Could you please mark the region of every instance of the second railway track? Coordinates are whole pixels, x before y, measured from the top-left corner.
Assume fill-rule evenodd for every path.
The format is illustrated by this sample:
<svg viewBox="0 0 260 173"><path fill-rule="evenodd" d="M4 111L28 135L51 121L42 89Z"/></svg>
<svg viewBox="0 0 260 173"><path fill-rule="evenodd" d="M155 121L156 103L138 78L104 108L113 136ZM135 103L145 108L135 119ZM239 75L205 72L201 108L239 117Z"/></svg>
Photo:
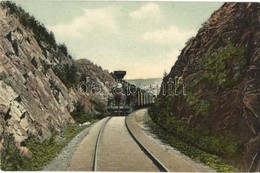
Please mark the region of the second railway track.
<svg viewBox="0 0 260 173"><path fill-rule="evenodd" d="M147 171L151 172L160 171L168 171L163 164L150 153L134 136L134 135L128 127L125 121L125 117L111 117L105 122L101 128L97 139L94 158L93 167L93 171Z"/></svg>

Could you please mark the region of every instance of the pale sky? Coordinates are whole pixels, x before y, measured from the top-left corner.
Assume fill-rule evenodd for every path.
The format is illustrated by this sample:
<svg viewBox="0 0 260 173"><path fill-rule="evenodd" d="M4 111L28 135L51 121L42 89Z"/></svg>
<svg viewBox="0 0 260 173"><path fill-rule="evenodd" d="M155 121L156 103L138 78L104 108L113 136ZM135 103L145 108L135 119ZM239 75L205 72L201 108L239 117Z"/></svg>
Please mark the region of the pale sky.
<svg viewBox="0 0 260 173"><path fill-rule="evenodd" d="M70 53L75 59L86 58L105 69L107 69L111 72L115 70L127 70L126 79L163 77L164 71L169 72L189 37L195 36L202 23L206 21L214 11L218 9L224 2L213 3L209 2L142 2L130 1L126 2L106 1L44 1L40 2L36 1L15 1L42 23L50 30L54 32L57 42L66 44Z"/></svg>

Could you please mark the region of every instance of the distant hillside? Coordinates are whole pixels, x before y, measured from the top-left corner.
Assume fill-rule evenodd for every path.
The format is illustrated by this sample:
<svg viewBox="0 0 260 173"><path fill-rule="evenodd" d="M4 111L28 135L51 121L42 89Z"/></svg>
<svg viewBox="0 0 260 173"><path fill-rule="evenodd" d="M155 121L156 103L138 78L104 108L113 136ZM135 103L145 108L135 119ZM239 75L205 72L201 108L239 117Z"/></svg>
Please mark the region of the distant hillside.
<svg viewBox="0 0 260 173"><path fill-rule="evenodd" d="M147 89L155 95L158 95L160 90L160 87L162 82L162 78L150 78L146 79L137 79L125 80L132 84L142 89Z"/></svg>
<svg viewBox="0 0 260 173"><path fill-rule="evenodd" d="M133 79L127 80L129 83L134 84L139 87L143 87L147 86L149 87L150 85L154 86L158 85L159 87L162 81L162 78L149 78L147 79Z"/></svg>

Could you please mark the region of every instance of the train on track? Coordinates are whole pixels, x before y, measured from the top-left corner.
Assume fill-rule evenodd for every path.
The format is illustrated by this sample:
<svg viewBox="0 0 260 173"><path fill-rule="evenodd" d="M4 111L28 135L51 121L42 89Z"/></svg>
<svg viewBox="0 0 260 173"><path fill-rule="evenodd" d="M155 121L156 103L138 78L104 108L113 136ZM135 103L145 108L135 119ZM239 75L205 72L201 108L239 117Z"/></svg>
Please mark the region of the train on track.
<svg viewBox="0 0 260 173"><path fill-rule="evenodd" d="M111 114L112 115L116 116L117 115L126 115L137 109L151 106L151 105L154 101L155 96L153 93L148 91L144 89L139 88L135 85L131 84L124 80L123 79L126 73L126 71L114 71L113 75L116 80L116 81L115 85L111 88L108 98L107 109Z"/></svg>

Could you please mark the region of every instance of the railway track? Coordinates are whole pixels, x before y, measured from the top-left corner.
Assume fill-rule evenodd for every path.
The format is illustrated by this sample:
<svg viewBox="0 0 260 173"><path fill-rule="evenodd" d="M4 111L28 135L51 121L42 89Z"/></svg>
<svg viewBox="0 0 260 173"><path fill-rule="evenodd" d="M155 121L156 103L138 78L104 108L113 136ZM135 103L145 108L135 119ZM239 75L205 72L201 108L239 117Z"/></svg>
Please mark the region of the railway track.
<svg viewBox="0 0 260 173"><path fill-rule="evenodd" d="M186 156L168 146L162 144L156 139L144 131L143 120L146 110L139 110L125 117L107 117L97 122L90 127L88 133L80 143L72 156L68 168L65 170L74 171L111 171L115 172L117 171L124 172L122 171L135 172L157 172L161 171L166 172L214 172L216 171L199 163L195 162Z"/></svg>
<svg viewBox="0 0 260 173"><path fill-rule="evenodd" d="M93 166L93 171L154 171L152 172L159 171L168 172L169 170L148 150L145 147L135 136L131 131L126 122L126 117L110 117L101 127L96 141L94 157Z"/></svg>

